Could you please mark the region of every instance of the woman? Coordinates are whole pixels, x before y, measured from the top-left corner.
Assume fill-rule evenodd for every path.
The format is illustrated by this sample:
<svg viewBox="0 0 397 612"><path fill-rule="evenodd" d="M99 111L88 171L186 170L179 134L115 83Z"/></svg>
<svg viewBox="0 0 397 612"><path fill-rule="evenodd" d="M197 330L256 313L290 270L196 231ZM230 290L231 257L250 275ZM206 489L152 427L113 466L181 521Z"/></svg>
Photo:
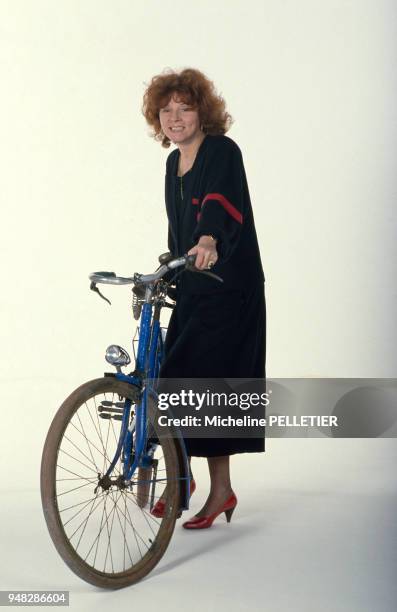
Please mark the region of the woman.
<svg viewBox="0 0 397 612"><path fill-rule="evenodd" d="M196 267L200 270L210 269L223 279L223 284L203 274L185 272L178 277L176 306L172 314L166 338L165 357L160 374L161 378L265 378L266 317L263 272L246 177L241 152L236 143L224 134L231 125L231 118L225 109L225 102L205 75L196 69L185 69L179 73L168 70L152 79L144 95L143 112L157 139L166 149L172 142L177 147L167 156L165 194L168 222L168 247L173 255L196 254ZM224 511L229 522L237 501L230 482L230 455L245 452L264 452L264 438L184 438L188 456L207 457L211 482L210 494L202 509L190 520L182 525L188 529L200 529L210 527L217 516ZM165 500L160 500L153 509L155 516L162 516ZM195 480L191 481L191 495L195 488Z"/></svg>

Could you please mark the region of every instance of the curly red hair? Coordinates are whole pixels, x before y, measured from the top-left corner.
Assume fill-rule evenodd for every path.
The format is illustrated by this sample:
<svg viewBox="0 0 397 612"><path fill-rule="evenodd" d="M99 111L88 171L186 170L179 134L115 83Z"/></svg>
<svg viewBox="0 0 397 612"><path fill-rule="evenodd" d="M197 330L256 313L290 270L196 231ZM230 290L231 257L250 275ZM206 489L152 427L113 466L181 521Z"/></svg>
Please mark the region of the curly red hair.
<svg viewBox="0 0 397 612"><path fill-rule="evenodd" d="M223 98L216 92L214 84L198 69L186 68L179 72L167 68L160 74L152 78L144 94L142 112L147 122L153 129L152 136L157 140L161 141L163 147L168 148L171 144L170 139L162 133L159 117L159 110L167 104L174 94L182 101L197 109L203 132L207 134L225 134L233 122L231 115L226 110L226 104Z"/></svg>

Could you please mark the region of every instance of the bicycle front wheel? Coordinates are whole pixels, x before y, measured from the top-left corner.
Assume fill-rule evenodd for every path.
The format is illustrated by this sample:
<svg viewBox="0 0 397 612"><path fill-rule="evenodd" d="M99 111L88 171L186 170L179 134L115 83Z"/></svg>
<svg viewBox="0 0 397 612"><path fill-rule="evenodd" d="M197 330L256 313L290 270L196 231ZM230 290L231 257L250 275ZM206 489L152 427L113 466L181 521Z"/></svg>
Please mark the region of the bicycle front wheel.
<svg viewBox="0 0 397 612"><path fill-rule="evenodd" d="M108 482L103 487L103 478L115 454L119 437L124 402L129 398L135 404L137 396L133 386L110 377L106 377L85 383L70 395L56 413L48 433L43 451L41 469L41 492L44 514L51 537L60 555L73 572L86 581L100 587L114 589L133 584L149 573L165 553L174 529L179 507L179 466L175 440L161 427L156 426L156 403L149 398L147 409L148 429L155 433L160 443L154 454L151 468L137 470L128 486L123 483L121 459L117 464ZM149 507L161 497L166 487L166 510L162 519L153 517ZM131 420L134 415L134 404L131 411Z"/></svg>

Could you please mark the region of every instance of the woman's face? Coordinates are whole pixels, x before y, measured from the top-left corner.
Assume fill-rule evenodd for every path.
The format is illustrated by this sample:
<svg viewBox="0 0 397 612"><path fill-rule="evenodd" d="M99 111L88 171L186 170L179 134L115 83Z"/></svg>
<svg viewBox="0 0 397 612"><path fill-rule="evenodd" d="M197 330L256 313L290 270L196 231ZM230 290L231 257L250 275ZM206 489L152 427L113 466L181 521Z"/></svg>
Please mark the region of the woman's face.
<svg viewBox="0 0 397 612"><path fill-rule="evenodd" d="M163 133L176 145L183 144L189 144L198 138L201 133L199 116L198 112L183 101L174 94L165 106L160 108L159 115L160 122Z"/></svg>

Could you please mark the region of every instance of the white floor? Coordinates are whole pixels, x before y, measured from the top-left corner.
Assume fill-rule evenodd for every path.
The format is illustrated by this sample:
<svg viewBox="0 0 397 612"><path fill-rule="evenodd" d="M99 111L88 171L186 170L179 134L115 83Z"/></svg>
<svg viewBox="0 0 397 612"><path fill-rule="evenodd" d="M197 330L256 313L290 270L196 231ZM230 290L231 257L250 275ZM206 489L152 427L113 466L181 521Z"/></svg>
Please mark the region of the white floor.
<svg viewBox="0 0 397 612"><path fill-rule="evenodd" d="M70 591L70 609L83 611L116 609L166 612L170 610L214 611L267 610L271 612L395 612L397 608L397 477L396 473L397 441L393 439L358 440L306 439L267 439L267 453L232 457L232 481L240 503L228 525L223 517L217 519L211 529L194 533L183 530L179 521L167 552L160 563L147 578L135 586L114 592L103 591L83 582L72 573L58 556L48 535L42 515L38 488L24 491L3 490L1 508L1 549L0 590L65 589ZM194 459L192 465L198 488L192 499L191 509L183 518L194 514L206 497L208 482L205 459Z"/></svg>

